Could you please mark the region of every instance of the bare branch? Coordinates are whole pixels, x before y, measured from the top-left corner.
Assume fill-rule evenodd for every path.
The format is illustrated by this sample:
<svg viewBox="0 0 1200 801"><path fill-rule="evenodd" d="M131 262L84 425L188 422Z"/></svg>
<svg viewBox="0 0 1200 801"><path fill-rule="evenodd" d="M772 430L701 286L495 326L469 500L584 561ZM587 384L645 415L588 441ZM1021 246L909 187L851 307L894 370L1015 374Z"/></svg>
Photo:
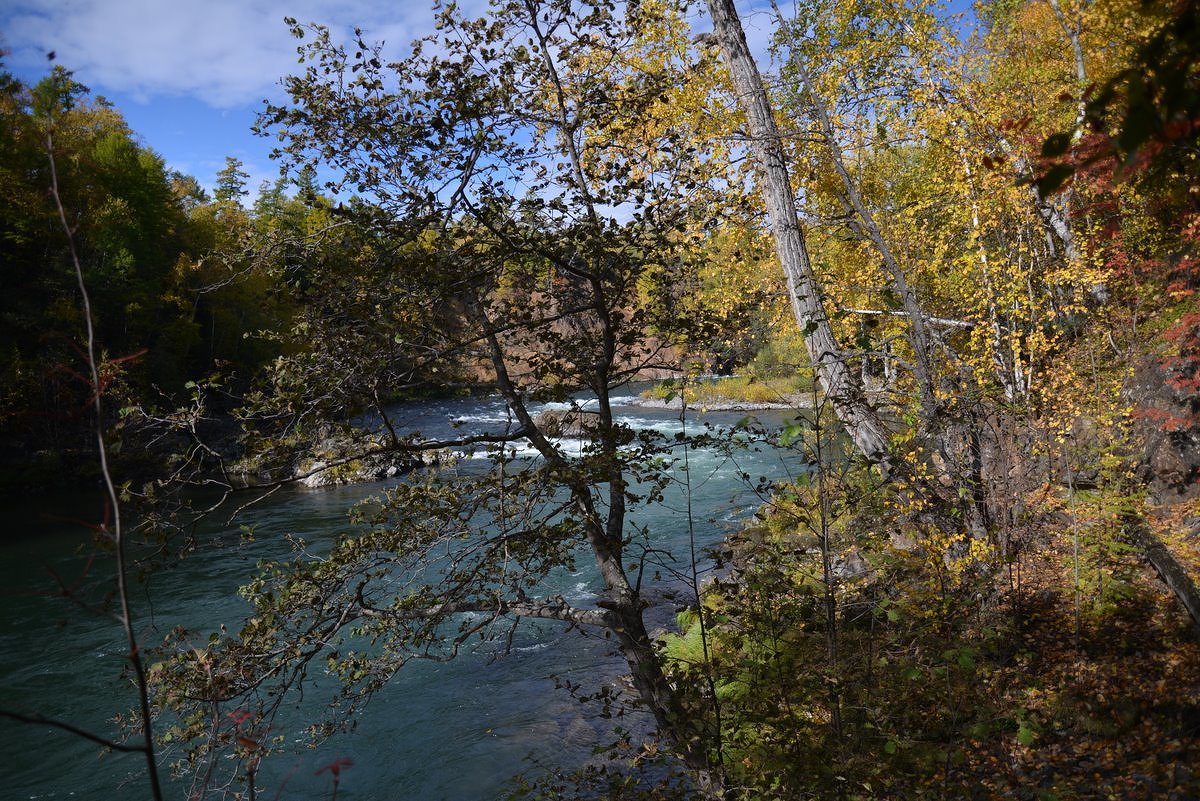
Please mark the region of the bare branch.
<svg viewBox="0 0 1200 801"><path fill-rule="evenodd" d="M473 613L487 613L496 616L512 616L561 621L577 625L608 627L615 624L610 612L604 609L582 609L572 606L560 595L537 599L512 600L502 599L491 599L487 601L466 601L446 602L435 606L409 609L388 609L371 606L362 598L361 591L358 600L362 614L367 617L382 618L397 621L409 621L439 618L454 614Z"/></svg>
<svg viewBox="0 0 1200 801"><path fill-rule="evenodd" d="M927 315L922 315L925 322L932 325L944 327L965 329L969 330L974 328L976 324L972 322ZM909 318L909 313L905 311L893 310L879 310L846 308L842 311L854 314L873 316L891 316Z"/></svg>
<svg viewBox="0 0 1200 801"><path fill-rule="evenodd" d="M152 797L157 801L162 799L155 754L148 682L133 622L127 583L127 571L124 534L116 485L111 473L103 427L102 384L100 380L95 331L90 299L72 227L68 223L65 207L60 194L56 160L54 155L53 118L47 125L45 140L51 180L50 190L61 225L65 233L83 307L83 314L87 337L86 354L93 394L92 402L96 417L95 431L102 478L112 518L112 526L108 529L113 542L116 560L115 574L122 626L128 649L127 657L135 673L144 744L136 750L144 752Z"/></svg>
<svg viewBox="0 0 1200 801"><path fill-rule="evenodd" d="M65 721L47 717L37 713L29 715L19 713L4 709L0 709L0 716L22 723L34 725L46 725L63 730L111 750L129 753L146 753L146 746L142 744L136 745L130 745L114 741L81 728Z"/></svg>

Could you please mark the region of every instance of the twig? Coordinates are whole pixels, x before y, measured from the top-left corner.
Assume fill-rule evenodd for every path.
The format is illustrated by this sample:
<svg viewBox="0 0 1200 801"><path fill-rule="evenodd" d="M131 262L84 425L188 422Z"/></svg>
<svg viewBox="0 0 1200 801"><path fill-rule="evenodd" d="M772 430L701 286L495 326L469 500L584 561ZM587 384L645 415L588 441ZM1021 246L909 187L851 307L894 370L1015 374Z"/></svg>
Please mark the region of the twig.
<svg viewBox="0 0 1200 801"><path fill-rule="evenodd" d="M124 535L117 492L108 461L103 429L103 406L101 398L101 383L96 355L95 334L90 299L74 237L60 193L54 151L53 128L53 112L51 108L45 141L51 180L50 191L66 238L80 293L87 336L86 356L93 390L92 402L96 417L95 430L101 472L112 516L112 523L109 532L115 549L117 593L121 609L121 621L128 647L128 658L134 670L137 686L143 735L143 746L122 750L139 750L145 754L152 797L155 801L162 801L162 794L156 765L148 684L130 610ZM93 740L87 733L64 724L62 728Z"/></svg>
<svg viewBox="0 0 1200 801"><path fill-rule="evenodd" d="M93 733L67 722L37 714L27 715L0 708L0 717L8 718L18 722L35 725L46 725L61 729L114 751L136 753L145 751L145 745L130 745L114 741Z"/></svg>

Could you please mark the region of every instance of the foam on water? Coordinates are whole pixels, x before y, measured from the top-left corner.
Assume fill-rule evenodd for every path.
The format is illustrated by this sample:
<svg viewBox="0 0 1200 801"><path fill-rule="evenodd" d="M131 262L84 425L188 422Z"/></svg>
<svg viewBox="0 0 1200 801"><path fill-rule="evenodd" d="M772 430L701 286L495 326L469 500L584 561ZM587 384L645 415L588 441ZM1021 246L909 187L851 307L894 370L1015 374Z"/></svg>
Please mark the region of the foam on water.
<svg viewBox="0 0 1200 801"><path fill-rule="evenodd" d="M571 589L565 596L568 600L577 601L591 600L596 598L597 594L594 592L590 583L586 581L580 581L575 583Z"/></svg>

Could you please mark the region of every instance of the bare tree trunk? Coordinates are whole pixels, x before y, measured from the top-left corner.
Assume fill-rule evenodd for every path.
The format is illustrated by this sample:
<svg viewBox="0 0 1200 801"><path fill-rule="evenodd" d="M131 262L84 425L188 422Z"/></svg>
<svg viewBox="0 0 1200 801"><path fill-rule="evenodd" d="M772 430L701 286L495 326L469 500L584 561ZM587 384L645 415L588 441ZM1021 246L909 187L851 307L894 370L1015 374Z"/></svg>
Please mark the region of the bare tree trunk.
<svg viewBox="0 0 1200 801"><path fill-rule="evenodd" d="M1059 0L1049 0L1049 4L1060 26L1071 45L1076 82L1076 114L1071 137L1073 143L1077 143L1082 136L1084 123L1087 113L1087 101L1085 95L1088 84L1087 73L1081 40L1083 25L1081 13L1077 14L1073 22L1068 20Z"/></svg>
<svg viewBox="0 0 1200 801"><path fill-rule="evenodd" d="M624 566L623 536L625 520L625 503L614 504L610 495L607 511L597 508L590 485L581 479L568 479L567 486L586 531L587 542L605 586L606 598L601 602L603 625L611 632L629 668L632 683L641 701L653 716L659 733L668 741L694 777L701 798L721 799L725 791L722 767L711 758L704 723L693 718L664 671L662 660L646 627L643 614L646 606L638 588L629 582ZM571 474L571 468L542 433L508 372L509 358L481 299L472 297L468 302L469 312L485 336L497 386L531 443L547 461L559 467L565 477ZM611 411L602 413L600 440L614 450ZM626 479L618 468L607 476L609 482L623 488ZM595 388L603 409L609 408L606 384ZM603 321L604 337L611 335L610 323ZM611 351L606 354L611 365Z"/></svg>
<svg viewBox="0 0 1200 801"><path fill-rule="evenodd" d="M1079 144L1083 137L1087 111L1087 98L1089 83L1082 43L1083 20L1082 7L1077 11L1073 20L1069 20L1058 0L1048 0L1054 15L1071 46L1076 83L1075 89L1076 113L1071 133L1072 161L1076 158ZM1044 202L1057 213L1054 217L1043 215L1047 222L1057 233L1062 226L1070 230L1068 220L1074 195L1073 187L1069 186L1059 196L1058 201L1047 198ZM1109 292L1106 283L1099 282L1088 288L1093 301L1102 304L1109 300ZM1069 243L1064 240L1067 249L1065 254L1069 261L1075 262L1080 255L1072 239Z"/></svg>
<svg viewBox="0 0 1200 801"><path fill-rule="evenodd" d="M1200 593L1185 567L1180 562L1162 540L1157 537L1143 521L1135 521L1127 526L1140 541L1146 556L1163 581L1185 608L1192 620L1193 626L1200 630Z"/></svg>
<svg viewBox="0 0 1200 801"><path fill-rule="evenodd" d="M777 255L783 269L794 316L803 333L811 360L818 377L827 392L837 415L861 453L869 459L881 460L888 450L889 437L875 411L867 401L861 382L847 367L844 354L836 340L823 306L824 291L812 269L802 231L799 226L792 189L780 136L763 82L747 45L743 28L732 0L707 0L717 40L732 76L738 101L746 116L751 140L751 151L758 165Z"/></svg>
<svg viewBox="0 0 1200 801"><path fill-rule="evenodd" d="M912 368L919 388L921 419L928 426L937 415L938 405L931 355L931 340L926 323L926 318L904 271L850 174L828 110L817 95L812 83L807 65L793 42L791 49L791 60L802 85L798 94L806 110L816 123L821 139L843 186L845 203L856 218L860 232L875 248L892 280L893 287L909 320L907 339L915 357ZM770 1L781 30L789 31L776 0Z"/></svg>

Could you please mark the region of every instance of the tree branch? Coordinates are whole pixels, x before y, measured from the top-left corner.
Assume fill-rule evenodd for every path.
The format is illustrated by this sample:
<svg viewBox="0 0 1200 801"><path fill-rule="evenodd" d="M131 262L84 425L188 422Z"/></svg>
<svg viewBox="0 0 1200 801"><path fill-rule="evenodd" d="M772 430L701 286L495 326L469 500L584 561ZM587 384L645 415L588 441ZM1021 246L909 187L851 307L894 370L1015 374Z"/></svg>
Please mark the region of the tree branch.
<svg viewBox="0 0 1200 801"><path fill-rule="evenodd" d="M130 745L114 741L83 729L67 722L37 714L27 715L0 708L0 716L22 723L37 725L46 725L63 730L112 750L129 753L146 753L146 745Z"/></svg>
<svg viewBox="0 0 1200 801"><path fill-rule="evenodd" d="M973 322L927 315L922 315L925 322L932 325L944 327L965 329L969 330L974 328L976 324ZM892 310L878 310L866 309L846 308L841 311L855 314L873 316L881 315L908 318L910 314L906 311Z"/></svg>
<svg viewBox="0 0 1200 801"><path fill-rule="evenodd" d="M614 624L611 613L603 609L582 609L572 606L560 595L537 599L526 599L512 600L500 598L487 601L448 601L434 606L408 609L388 609L371 606L363 597L360 589L356 600L363 616L398 621L410 621L432 619L463 613L488 613L496 617L508 615L560 621L578 625L609 627Z"/></svg>

